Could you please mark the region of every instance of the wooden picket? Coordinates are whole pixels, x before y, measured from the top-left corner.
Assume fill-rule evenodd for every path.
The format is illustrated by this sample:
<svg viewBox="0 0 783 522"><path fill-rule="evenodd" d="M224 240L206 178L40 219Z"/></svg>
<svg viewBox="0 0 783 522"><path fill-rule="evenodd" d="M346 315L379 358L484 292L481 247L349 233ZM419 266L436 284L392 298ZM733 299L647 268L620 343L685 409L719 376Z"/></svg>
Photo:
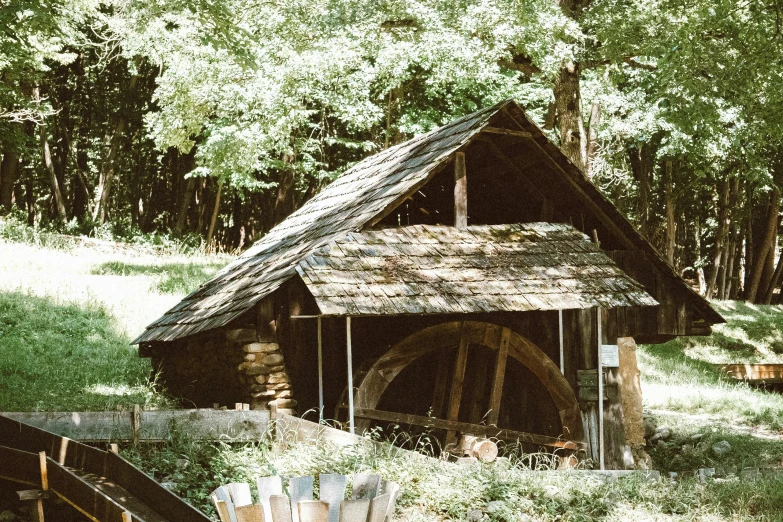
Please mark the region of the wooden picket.
<svg viewBox="0 0 783 522"><path fill-rule="evenodd" d="M313 499L313 477L291 477L288 486L289 495L282 494L282 480L279 476L259 477L256 481L259 504L252 504L249 484L234 483L219 487L211 495L221 522L390 522L400 487L394 482L382 481L379 475L354 474L351 498L346 501L345 496L348 477L334 474L322 474L319 478L320 499Z"/></svg>

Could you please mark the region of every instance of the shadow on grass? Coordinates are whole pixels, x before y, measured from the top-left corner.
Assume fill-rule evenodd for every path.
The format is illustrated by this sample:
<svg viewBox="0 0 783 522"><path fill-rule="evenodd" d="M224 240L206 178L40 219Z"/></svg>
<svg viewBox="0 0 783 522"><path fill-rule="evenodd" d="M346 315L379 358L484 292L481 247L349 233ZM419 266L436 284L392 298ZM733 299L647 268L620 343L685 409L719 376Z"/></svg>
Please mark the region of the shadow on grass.
<svg viewBox="0 0 783 522"><path fill-rule="evenodd" d="M148 276L154 279L154 287L159 293L172 294L187 294L193 291L210 278L221 268L224 264L190 262L151 264L134 264L117 261L112 261L98 265L91 270L92 275Z"/></svg>
<svg viewBox="0 0 783 522"><path fill-rule="evenodd" d="M128 344L129 339L117 331L114 319L101 305L82 306L58 302L18 292L0 292L0 411L86 411L128 409L137 404L147 407L168 405L168 399L154 391L149 379L151 369L148 360L139 358L136 349Z"/></svg>
<svg viewBox="0 0 783 522"><path fill-rule="evenodd" d="M651 377L655 380L666 381L672 379L682 382L697 382L703 384L715 384L732 381L714 364L691 356L684 350L689 339L676 339L660 345L648 345L641 348L639 354L643 367L643 372L646 376Z"/></svg>

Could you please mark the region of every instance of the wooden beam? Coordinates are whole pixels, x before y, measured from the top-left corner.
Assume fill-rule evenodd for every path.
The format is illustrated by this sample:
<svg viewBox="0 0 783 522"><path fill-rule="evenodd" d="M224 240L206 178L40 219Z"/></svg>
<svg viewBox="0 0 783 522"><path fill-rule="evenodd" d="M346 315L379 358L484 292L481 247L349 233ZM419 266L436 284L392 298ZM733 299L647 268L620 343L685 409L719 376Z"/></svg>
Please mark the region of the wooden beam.
<svg viewBox="0 0 783 522"><path fill-rule="evenodd" d="M505 375L511 330L505 326L502 331L500 346L498 352L489 404L490 410L488 418L488 423L495 426L498 424L499 414Z"/></svg>
<svg viewBox="0 0 783 522"><path fill-rule="evenodd" d="M460 228L465 228L468 226L467 193L467 186L465 152L457 152L454 161L454 174L455 178L454 199L455 227Z"/></svg>
<svg viewBox="0 0 783 522"><path fill-rule="evenodd" d="M450 421L457 421L459 416L459 411L461 403L469 345L469 333L464 321L461 326L460 342L458 350L455 368L452 381L451 394L450 394L447 418ZM447 433L446 444L453 442L455 435L452 430Z"/></svg>
<svg viewBox="0 0 783 522"><path fill-rule="evenodd" d="M628 249L637 249L638 247L618 226L612 219L612 217L605 213L598 203L590 197L573 177L553 158L546 151L536 139L532 139L531 141L543 155L549 165L554 167L562 173L564 179L571 188L575 190L582 200L604 226L611 230L618 240ZM526 132L519 122L504 108L503 111L522 131ZM584 182L591 183L585 178ZM620 214L619 209L616 213Z"/></svg>
<svg viewBox="0 0 783 522"><path fill-rule="evenodd" d="M53 433L67 434L70 439L68 446L69 453L76 448L74 441L106 442L115 441L132 441L135 433L141 442L166 440L169 434L171 423L175 423L193 438L203 440L219 440L227 437L239 441L247 441L258 440L265 432L269 423L269 412L263 410L243 411L235 410L191 409L189 410L175 410L141 411L136 425L141 427L141 432L134 432L133 415L129 412L0 412L0 417L4 417ZM45 447L56 453L63 447L61 438L53 434ZM4 433L0 428L0 439Z"/></svg>
<svg viewBox="0 0 783 522"><path fill-rule="evenodd" d="M514 441L518 440L524 443L538 444L544 446L574 450L586 445L582 442L565 441L554 437L483 425L440 419L417 415L369 409L356 409L355 416L373 420L441 429L490 437L494 437L505 440Z"/></svg>
<svg viewBox="0 0 783 522"><path fill-rule="evenodd" d="M502 128L494 127L486 127L481 130L484 132L493 134L504 135L521 138L530 138L533 136L530 132L514 130Z"/></svg>

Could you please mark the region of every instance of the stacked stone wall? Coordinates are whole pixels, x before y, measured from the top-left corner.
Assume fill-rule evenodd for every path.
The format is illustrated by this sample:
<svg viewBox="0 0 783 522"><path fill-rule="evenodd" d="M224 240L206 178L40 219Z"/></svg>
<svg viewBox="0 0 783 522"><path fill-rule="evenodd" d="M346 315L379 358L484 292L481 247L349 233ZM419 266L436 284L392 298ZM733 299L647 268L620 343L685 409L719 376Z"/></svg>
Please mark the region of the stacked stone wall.
<svg viewBox="0 0 783 522"><path fill-rule="evenodd" d="M249 403L252 409L269 409L273 403L283 413L295 414L297 403L293 395L293 387L280 346L275 342L258 342L255 329L246 328L215 331L189 339L162 344L152 348L151 353L154 375L160 384L185 407L211 407L216 404L232 407L236 403Z"/></svg>

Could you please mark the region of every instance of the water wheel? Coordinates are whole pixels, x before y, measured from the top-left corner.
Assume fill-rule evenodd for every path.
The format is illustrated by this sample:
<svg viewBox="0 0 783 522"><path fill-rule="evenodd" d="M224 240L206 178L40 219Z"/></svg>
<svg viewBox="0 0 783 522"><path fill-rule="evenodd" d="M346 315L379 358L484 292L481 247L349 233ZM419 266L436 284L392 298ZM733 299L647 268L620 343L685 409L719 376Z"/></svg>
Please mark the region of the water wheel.
<svg viewBox="0 0 783 522"><path fill-rule="evenodd" d="M518 441L524 444L557 448L576 449L584 439L580 410L573 390L552 360L532 342L508 328L484 322L460 321L436 325L417 332L399 342L370 366L356 382L354 401L357 428L365 431L374 423L395 423L432 429L441 434L442 442L449 444L456 442L458 434L469 434Z"/></svg>

